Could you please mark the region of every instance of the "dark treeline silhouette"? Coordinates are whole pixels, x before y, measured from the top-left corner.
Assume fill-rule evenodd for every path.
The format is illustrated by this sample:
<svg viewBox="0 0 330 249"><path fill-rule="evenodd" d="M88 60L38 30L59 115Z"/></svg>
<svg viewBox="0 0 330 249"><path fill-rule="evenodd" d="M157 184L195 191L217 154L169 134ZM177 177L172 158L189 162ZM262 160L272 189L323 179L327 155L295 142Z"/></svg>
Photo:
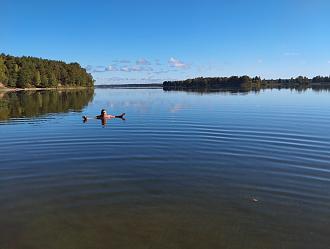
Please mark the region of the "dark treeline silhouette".
<svg viewBox="0 0 330 249"><path fill-rule="evenodd" d="M30 91L8 92L0 92L0 120L7 120L12 118L29 117L34 117L50 113L62 113L72 111L81 111L88 103L92 101L94 94L94 90L95 89L91 88L86 90L79 90L45 91Z"/></svg>
<svg viewBox="0 0 330 249"><path fill-rule="evenodd" d="M300 76L296 78L286 79L279 79L273 80L261 79L260 77L256 77L252 78L248 76L234 76L230 77L222 77L204 78L202 77L193 79L189 79L181 81L165 81L163 84L163 90L180 90L207 89L211 90L220 89L235 89L239 88L244 89L251 89L277 88L306 88L313 87L315 88L324 86L325 87L330 87L330 77L324 77L318 76L311 79L304 77Z"/></svg>
<svg viewBox="0 0 330 249"><path fill-rule="evenodd" d="M13 88L24 88L35 87L40 88L63 87L92 87L94 83L92 76L83 68L77 63L72 63L68 64L64 62L31 57L16 57L4 54L0 54L0 83L6 87Z"/></svg>

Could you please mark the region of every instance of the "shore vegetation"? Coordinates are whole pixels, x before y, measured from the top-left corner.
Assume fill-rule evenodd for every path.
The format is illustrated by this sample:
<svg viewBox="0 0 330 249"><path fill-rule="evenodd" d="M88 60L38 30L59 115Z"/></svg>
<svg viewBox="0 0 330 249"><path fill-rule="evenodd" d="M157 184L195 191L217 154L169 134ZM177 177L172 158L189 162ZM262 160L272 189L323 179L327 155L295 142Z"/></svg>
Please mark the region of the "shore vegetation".
<svg viewBox="0 0 330 249"><path fill-rule="evenodd" d="M93 77L83 68L77 63L66 63L62 61L58 61L38 58L29 56L17 57L9 55L0 54L0 86L7 88L37 88L72 87L93 87L94 83Z"/></svg>

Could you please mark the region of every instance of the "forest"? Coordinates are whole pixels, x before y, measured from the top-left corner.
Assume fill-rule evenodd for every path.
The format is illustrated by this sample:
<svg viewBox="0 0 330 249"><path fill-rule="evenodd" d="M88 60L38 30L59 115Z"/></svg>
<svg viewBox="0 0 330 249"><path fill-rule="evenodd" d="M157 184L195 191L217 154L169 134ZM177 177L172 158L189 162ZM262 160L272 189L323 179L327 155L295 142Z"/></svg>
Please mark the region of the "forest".
<svg viewBox="0 0 330 249"><path fill-rule="evenodd" d="M9 55L0 54L0 83L3 87L14 88L44 88L67 87L93 87L94 83L93 77L83 68L77 63L70 63L68 64L62 61L58 61L38 58L29 56L17 57Z"/></svg>
<svg viewBox="0 0 330 249"><path fill-rule="evenodd" d="M240 76L242 77L234 76L229 77L211 77L205 78L201 77L193 79L189 79L181 81L164 81L163 86L164 90L179 89L206 89L229 88L235 88L239 87L248 88L275 88L273 87L279 88L280 87L285 88L310 87L323 86L327 87L330 86L330 77L317 76L311 79L306 77L300 76L296 78L286 79L271 79L269 80L258 77Z"/></svg>

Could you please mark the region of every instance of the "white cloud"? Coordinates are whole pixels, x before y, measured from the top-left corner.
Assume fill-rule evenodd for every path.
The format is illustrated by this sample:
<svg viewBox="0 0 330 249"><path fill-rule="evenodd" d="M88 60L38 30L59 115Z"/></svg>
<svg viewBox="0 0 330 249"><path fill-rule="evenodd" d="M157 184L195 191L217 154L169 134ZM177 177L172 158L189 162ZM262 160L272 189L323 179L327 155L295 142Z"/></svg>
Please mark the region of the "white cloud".
<svg viewBox="0 0 330 249"><path fill-rule="evenodd" d="M330 60L328 60L328 64L330 64Z"/></svg>
<svg viewBox="0 0 330 249"><path fill-rule="evenodd" d="M106 71L118 71L118 69L116 65L108 65L110 66L106 67Z"/></svg>
<svg viewBox="0 0 330 249"><path fill-rule="evenodd" d="M151 65L151 63L147 60L143 58L142 59L138 59L136 62L137 65Z"/></svg>
<svg viewBox="0 0 330 249"><path fill-rule="evenodd" d="M120 70L121 71L125 72L129 72L134 71L130 68L132 67L127 67L129 66L125 67L121 67Z"/></svg>
<svg viewBox="0 0 330 249"><path fill-rule="evenodd" d="M168 64L172 67L173 67L181 69L185 69L189 68L189 65L184 63L185 62L180 61L180 60L173 57L171 57L168 62Z"/></svg>

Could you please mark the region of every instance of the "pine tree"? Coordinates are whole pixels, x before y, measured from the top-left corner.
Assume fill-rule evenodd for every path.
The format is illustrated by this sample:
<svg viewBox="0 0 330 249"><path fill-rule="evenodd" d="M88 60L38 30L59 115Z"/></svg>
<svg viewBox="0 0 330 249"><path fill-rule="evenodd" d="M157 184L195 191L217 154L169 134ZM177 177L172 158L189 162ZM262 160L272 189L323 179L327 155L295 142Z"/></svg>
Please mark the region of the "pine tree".
<svg viewBox="0 0 330 249"><path fill-rule="evenodd" d="M36 87L40 87L41 83L41 76L39 71L37 70L36 70L34 75L33 82Z"/></svg>
<svg viewBox="0 0 330 249"><path fill-rule="evenodd" d="M49 85L52 87L56 87L58 83L56 78L55 73L52 72L50 75L49 80Z"/></svg>
<svg viewBox="0 0 330 249"><path fill-rule="evenodd" d="M30 86L32 82L32 75L31 70L28 65L23 65L21 69L20 70L18 80L16 84L16 86L21 88L25 88Z"/></svg>
<svg viewBox="0 0 330 249"><path fill-rule="evenodd" d="M41 77L41 87L45 88L49 86L49 82L48 78L46 74L42 74Z"/></svg>
<svg viewBox="0 0 330 249"><path fill-rule="evenodd" d="M0 85L1 83L4 84L6 86L8 83L8 79L7 75L8 71L6 66L4 62L4 60L1 56L0 59Z"/></svg>

